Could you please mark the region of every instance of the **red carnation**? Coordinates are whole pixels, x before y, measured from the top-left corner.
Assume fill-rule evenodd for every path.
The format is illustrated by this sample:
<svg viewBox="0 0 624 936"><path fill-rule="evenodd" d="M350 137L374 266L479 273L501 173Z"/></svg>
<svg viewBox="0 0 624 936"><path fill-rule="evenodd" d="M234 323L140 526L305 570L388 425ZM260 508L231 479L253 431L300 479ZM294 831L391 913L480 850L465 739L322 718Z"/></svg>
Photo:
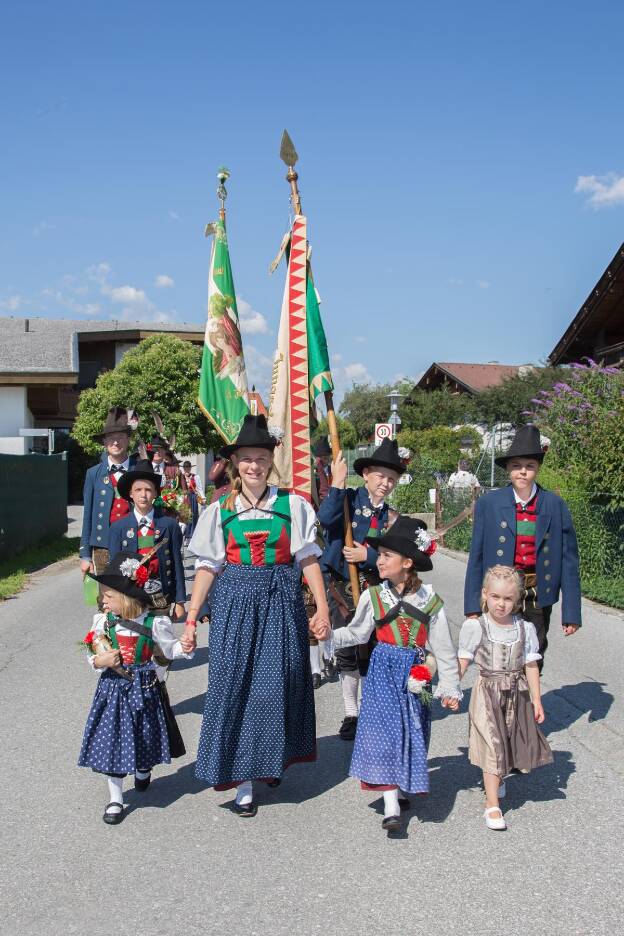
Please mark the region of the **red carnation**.
<svg viewBox="0 0 624 936"><path fill-rule="evenodd" d="M144 586L148 579L149 575L147 568L143 565L138 567L135 573L134 578L135 583L142 587Z"/></svg>
<svg viewBox="0 0 624 936"><path fill-rule="evenodd" d="M425 682L427 683L431 681L431 674L427 666L423 665L416 665L411 667L410 672L410 677L421 682Z"/></svg>
<svg viewBox="0 0 624 936"><path fill-rule="evenodd" d="M424 551L426 555L430 556L434 554L437 549L437 544L436 542L432 540L428 548Z"/></svg>
<svg viewBox="0 0 624 936"><path fill-rule="evenodd" d="M92 644L92 643L95 638L95 632L92 630L90 630L83 639L83 644L88 645Z"/></svg>

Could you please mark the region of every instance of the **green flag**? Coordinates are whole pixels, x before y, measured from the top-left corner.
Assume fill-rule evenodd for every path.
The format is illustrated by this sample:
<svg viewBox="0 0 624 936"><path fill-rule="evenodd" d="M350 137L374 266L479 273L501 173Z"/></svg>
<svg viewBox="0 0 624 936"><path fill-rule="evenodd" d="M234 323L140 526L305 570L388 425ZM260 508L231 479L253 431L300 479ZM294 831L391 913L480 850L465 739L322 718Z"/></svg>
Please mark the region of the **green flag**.
<svg viewBox="0 0 624 936"><path fill-rule="evenodd" d="M327 344L319 308L319 297L312 278L311 271L308 267L308 272L306 288L306 313L308 349L308 378L311 403L313 403L320 394L326 391L333 391L334 387L330 369Z"/></svg>
<svg viewBox="0 0 624 936"><path fill-rule="evenodd" d="M247 379L239 323L226 231L223 220L218 220L211 226L214 237L211 256L208 291L208 311L201 370L198 403L202 410L229 445L235 441L244 418L249 411Z"/></svg>

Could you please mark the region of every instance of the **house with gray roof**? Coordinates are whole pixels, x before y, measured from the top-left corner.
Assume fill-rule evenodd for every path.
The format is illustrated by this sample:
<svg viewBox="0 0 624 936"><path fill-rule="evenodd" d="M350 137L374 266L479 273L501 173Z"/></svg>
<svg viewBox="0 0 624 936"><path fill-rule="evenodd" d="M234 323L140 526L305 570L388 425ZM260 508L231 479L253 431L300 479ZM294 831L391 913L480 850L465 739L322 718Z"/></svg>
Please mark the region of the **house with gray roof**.
<svg viewBox="0 0 624 936"><path fill-rule="evenodd" d="M202 346L204 339L204 327L194 324L159 324L108 320L104 321L11 317L0 317L0 453L25 454L32 448L32 439L18 435L20 429L37 428L71 429L75 418L77 403L81 390L94 386L99 374L116 366L127 351L152 334L167 333Z"/></svg>

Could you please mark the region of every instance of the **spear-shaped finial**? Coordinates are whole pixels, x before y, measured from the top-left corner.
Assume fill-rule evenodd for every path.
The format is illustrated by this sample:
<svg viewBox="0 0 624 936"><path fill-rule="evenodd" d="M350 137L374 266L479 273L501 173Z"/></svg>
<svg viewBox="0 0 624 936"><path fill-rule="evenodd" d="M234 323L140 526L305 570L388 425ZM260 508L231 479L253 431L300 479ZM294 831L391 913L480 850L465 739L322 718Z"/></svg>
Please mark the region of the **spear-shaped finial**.
<svg viewBox="0 0 624 936"><path fill-rule="evenodd" d="M217 191L217 196L220 200L221 203L220 208L220 216L221 220L225 220L225 201L227 197L227 192L225 187L225 183L230 176L230 171L225 167L223 166L218 169L217 176L219 183Z"/></svg>
<svg viewBox="0 0 624 936"><path fill-rule="evenodd" d="M284 129L282 137L280 149L280 157L289 169L286 178L291 187L291 198L295 213L298 215L302 214L300 197L297 184L298 175L294 167L299 158L288 132Z"/></svg>

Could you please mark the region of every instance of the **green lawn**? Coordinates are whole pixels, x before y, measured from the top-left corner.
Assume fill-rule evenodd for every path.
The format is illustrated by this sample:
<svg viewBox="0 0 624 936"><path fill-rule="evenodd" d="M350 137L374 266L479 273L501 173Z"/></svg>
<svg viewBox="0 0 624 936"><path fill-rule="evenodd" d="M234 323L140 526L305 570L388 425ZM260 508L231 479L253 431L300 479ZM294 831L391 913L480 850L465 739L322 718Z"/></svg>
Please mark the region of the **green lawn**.
<svg viewBox="0 0 624 936"><path fill-rule="evenodd" d="M55 562L73 556L78 557L79 537L63 537L38 544L8 559L0 561L0 600L6 599L15 595L25 586L29 574L38 571Z"/></svg>

